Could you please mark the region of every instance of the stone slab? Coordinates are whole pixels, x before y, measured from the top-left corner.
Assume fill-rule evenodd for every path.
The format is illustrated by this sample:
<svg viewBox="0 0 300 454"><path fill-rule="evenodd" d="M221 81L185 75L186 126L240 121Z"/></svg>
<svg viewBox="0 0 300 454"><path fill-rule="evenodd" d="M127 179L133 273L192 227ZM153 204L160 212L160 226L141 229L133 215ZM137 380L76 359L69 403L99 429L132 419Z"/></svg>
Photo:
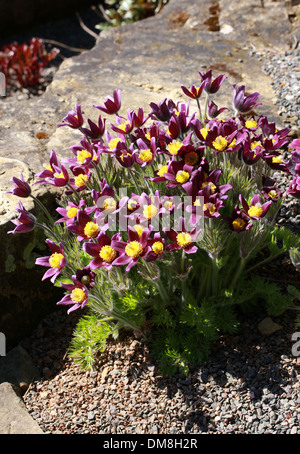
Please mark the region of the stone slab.
<svg viewBox="0 0 300 454"><path fill-rule="evenodd" d="M33 418L29 414L23 401L15 392L12 385L7 382L0 383L0 434L23 434L30 435L43 434L42 430Z"/></svg>
<svg viewBox="0 0 300 454"><path fill-rule="evenodd" d="M11 383L18 390L19 394L23 394L33 380L40 378L40 372L33 363L31 357L28 353L22 346L19 345L14 348L8 352L7 356L0 357L0 383L7 382Z"/></svg>

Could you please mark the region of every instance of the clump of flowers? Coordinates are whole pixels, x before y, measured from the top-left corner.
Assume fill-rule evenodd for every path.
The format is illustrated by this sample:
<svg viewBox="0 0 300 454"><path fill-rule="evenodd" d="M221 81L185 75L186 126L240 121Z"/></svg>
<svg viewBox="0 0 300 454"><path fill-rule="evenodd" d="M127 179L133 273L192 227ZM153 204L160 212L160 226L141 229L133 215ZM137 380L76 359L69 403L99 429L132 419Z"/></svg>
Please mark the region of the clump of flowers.
<svg viewBox="0 0 300 454"><path fill-rule="evenodd" d="M42 40L38 38L33 38L27 43L22 43L14 42L8 45L4 45L0 53L0 70L5 76L7 85L11 85L17 82L21 88L28 87L34 87L39 83L42 69L48 66L48 65L58 54L60 50L54 48L48 53Z"/></svg>
<svg viewBox="0 0 300 454"><path fill-rule="evenodd" d="M68 312L86 309L74 335L71 353L84 367L92 367L96 352L105 348L105 341L110 336L117 337L120 329L128 329L150 341L166 373L172 373L178 369L183 372L207 359L213 340L222 332L234 333L238 325L236 308L247 309L250 305L263 304L269 314L279 314L294 303L294 292L287 293L260 275L260 266L291 250L295 258L300 245L299 238L288 230L276 225L276 218L284 197L300 198L299 141L290 142L288 128L278 130L265 116L251 113L259 97L259 92L245 96L245 86L233 86L232 116L219 118L231 108L219 108L210 97L220 89L226 78L225 73L214 78L210 70L200 74L199 86L181 87L189 102L178 102L165 98L159 104L151 103L149 112L128 110L125 115L121 114L121 91L117 89L100 104L93 107L100 112L96 120L85 119L79 104L64 117L57 127L69 127L78 133L78 142L70 148L70 155L60 158L52 149L48 166L36 175L35 184L50 184L65 189L54 220L44 208L45 222L40 223L19 204L19 215L12 233L25 232L37 227L43 228L47 234L48 255L37 259L36 264L47 268L43 277L61 287L65 294L57 304L66 306ZM23 179L13 178L13 193L20 197L32 197L31 189ZM292 182L284 195L273 176L274 170L290 175ZM191 111L191 102L195 102L195 112Z"/></svg>

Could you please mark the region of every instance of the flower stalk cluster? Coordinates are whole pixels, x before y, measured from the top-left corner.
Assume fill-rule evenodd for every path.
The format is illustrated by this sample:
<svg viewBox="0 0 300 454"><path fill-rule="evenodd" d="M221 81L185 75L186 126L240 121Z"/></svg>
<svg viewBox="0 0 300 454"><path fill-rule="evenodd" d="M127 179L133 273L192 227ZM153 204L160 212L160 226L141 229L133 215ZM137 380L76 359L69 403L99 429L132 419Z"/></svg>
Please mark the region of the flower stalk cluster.
<svg viewBox="0 0 300 454"><path fill-rule="evenodd" d="M35 184L46 184L64 188L64 194L54 219L44 209L48 223L44 224L50 255L36 259L36 264L49 268L43 276L65 289L65 296L56 304L69 306L68 312L89 306L99 314L99 320L113 321L122 326L145 333L149 326L163 325L166 315L187 317L187 309L194 312L192 325L201 319L199 311L206 300L216 307L229 304L232 296L238 294L239 282L252 278L248 271L263 249L270 246L270 257L261 259L262 264L288 249L276 247L276 218L284 197L300 198L300 141L288 138L289 129L279 129L264 116L252 113L260 94L244 95L245 86L233 86L232 116L220 118L229 108L219 108L211 99L226 79L225 73L213 78L210 70L200 74L200 86L181 87L189 102L178 103L166 98L157 104L150 103L150 112L127 110L126 115L121 114L121 90L116 90L102 104L93 107L100 112L96 121L85 120L79 104L62 119L58 127L67 126L79 134L78 143L70 147L71 155L59 159L55 151L51 150L49 162L46 168L37 174ZM36 219L19 203L19 216L13 233L30 231L37 225ZM19 197L33 197L30 187L22 178L13 178L14 187L10 192ZM291 182L284 195L272 174L275 170L291 176ZM199 111L192 112L190 104L194 100ZM130 299L133 312L123 309ZM300 246L298 240L294 239L293 252Z"/></svg>

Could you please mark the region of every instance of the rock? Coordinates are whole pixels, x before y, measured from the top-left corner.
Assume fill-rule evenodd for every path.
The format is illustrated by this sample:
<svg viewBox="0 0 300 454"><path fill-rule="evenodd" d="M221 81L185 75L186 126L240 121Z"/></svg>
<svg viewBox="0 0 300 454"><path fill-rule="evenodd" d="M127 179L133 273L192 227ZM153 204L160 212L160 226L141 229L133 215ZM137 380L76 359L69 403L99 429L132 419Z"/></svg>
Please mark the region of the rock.
<svg viewBox="0 0 300 454"><path fill-rule="evenodd" d="M15 392L12 385L6 382L0 383L0 434L43 434L42 430L33 418L29 414L23 401Z"/></svg>
<svg viewBox="0 0 300 454"><path fill-rule="evenodd" d="M270 317L267 317L261 321L258 325L258 328L261 334L265 336L269 336L278 331L282 329L282 326L274 322Z"/></svg>
<svg viewBox="0 0 300 454"><path fill-rule="evenodd" d="M17 388L22 395L33 380L39 378L40 376L39 370L34 365L30 356L24 348L19 345L14 348L4 357L0 357L0 383L7 382L11 384Z"/></svg>

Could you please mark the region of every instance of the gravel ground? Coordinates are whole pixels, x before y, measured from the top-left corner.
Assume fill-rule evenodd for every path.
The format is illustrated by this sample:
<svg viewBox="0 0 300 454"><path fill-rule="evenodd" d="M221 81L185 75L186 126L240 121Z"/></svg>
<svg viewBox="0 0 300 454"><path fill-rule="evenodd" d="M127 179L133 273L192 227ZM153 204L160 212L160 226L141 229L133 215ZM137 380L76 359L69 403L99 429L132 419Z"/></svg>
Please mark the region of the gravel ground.
<svg viewBox="0 0 300 454"><path fill-rule="evenodd" d="M293 313L288 313L276 320L283 328L270 336L263 336L258 329L259 316L243 321L241 330L237 336L223 336L214 345L210 361L198 368L193 369L188 376L163 377L145 344L125 333L121 341L109 343L106 353L100 356L93 371L89 372L83 371L66 356L68 345L77 315L67 316L62 312L56 312L43 321L30 339L24 340L23 345L29 352L42 372L42 378L32 384L23 397L28 410L46 434L221 434L300 434L300 393L299 358L291 355L291 335L295 330Z"/></svg>
<svg viewBox="0 0 300 454"><path fill-rule="evenodd" d="M270 336L262 335L257 324L266 316L260 312L245 320L241 317L241 330L236 336L222 336L214 345L210 361L192 370L188 376L163 377L146 344L126 333L116 342L110 342L105 353L100 355L93 370L89 372L83 371L68 356L68 348L79 314L68 315L60 308L40 323L32 335L21 343L26 349L41 372L41 378L33 382L23 397L26 406L31 415L47 434L214 434L300 434L300 357L293 356L291 338L295 330L295 312L287 311L282 317L272 319L282 327ZM268 74L272 77L277 109L288 126L295 130L300 130L299 96L300 76L300 53L298 49L283 55L252 53L261 63ZM279 222L300 233L300 204L291 198L286 200L280 213ZM281 268L274 271L272 278L294 283L299 281L299 275L287 265L283 274ZM289 180L282 180L281 185L286 186Z"/></svg>

